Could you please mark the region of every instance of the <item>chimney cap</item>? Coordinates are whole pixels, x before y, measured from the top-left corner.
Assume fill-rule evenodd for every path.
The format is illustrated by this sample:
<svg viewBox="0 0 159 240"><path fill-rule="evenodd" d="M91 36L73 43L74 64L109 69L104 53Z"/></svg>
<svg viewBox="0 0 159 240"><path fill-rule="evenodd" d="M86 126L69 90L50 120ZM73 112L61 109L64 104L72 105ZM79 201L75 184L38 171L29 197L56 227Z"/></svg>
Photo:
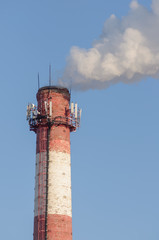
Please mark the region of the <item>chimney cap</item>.
<svg viewBox="0 0 159 240"><path fill-rule="evenodd" d="M41 92L41 91L50 90L54 92L55 92L67 95L69 98L70 96L70 94L68 89L64 87L58 86L46 86L39 88L38 92L37 93L37 94Z"/></svg>

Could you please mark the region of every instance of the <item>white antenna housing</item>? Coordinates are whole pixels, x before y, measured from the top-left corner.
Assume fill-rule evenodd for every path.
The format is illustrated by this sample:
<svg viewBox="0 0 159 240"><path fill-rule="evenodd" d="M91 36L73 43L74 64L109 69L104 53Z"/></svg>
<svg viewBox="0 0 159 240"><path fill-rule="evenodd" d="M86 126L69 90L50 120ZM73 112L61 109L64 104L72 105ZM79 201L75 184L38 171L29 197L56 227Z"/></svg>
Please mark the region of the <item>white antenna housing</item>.
<svg viewBox="0 0 159 240"><path fill-rule="evenodd" d="M79 117L78 116L78 107L76 102L75 104L75 118Z"/></svg>
<svg viewBox="0 0 159 240"><path fill-rule="evenodd" d="M32 110L35 106L34 104L31 104L31 105Z"/></svg>
<svg viewBox="0 0 159 240"><path fill-rule="evenodd" d="M80 118L81 120L82 110L82 109L80 109Z"/></svg>
<svg viewBox="0 0 159 240"><path fill-rule="evenodd" d="M52 115L52 102L50 100L50 118Z"/></svg>
<svg viewBox="0 0 159 240"><path fill-rule="evenodd" d="M45 109L46 115L47 113L47 101L44 101Z"/></svg>
<svg viewBox="0 0 159 240"><path fill-rule="evenodd" d="M74 112L74 103L72 101L71 106L71 114L75 113Z"/></svg>

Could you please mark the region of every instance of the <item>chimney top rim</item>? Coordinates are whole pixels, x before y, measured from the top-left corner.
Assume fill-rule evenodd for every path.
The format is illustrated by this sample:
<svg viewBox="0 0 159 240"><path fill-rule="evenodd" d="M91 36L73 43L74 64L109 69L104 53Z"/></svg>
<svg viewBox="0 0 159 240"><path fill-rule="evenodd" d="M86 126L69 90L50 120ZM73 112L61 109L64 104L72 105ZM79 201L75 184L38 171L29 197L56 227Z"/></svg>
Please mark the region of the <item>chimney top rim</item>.
<svg viewBox="0 0 159 240"><path fill-rule="evenodd" d="M45 90L52 90L50 89L58 91L59 89L59 92L69 93L69 92L68 88L63 87L59 86L45 86L40 88L39 87L38 92Z"/></svg>
<svg viewBox="0 0 159 240"><path fill-rule="evenodd" d="M50 91L54 92L67 96L69 99L70 101L70 95L71 95L68 89L64 87L58 86L46 86L39 88L39 89L37 93L37 98L40 93L41 92L46 90L47 91L52 90Z"/></svg>

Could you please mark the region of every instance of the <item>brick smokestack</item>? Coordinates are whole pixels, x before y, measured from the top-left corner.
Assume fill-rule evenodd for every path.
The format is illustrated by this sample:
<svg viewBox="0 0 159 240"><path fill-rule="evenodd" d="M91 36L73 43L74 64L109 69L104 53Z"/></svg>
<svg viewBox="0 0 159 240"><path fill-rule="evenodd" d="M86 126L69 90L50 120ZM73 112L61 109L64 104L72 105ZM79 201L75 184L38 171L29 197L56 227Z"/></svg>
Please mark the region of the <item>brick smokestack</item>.
<svg viewBox="0 0 159 240"><path fill-rule="evenodd" d="M70 102L70 94L68 90L69 89L50 86L46 87L40 88L37 94L37 99L38 105L37 107L33 104L28 105L27 116L31 130L35 132L37 136L36 145L36 165L35 188L34 213L34 240L72 240L72 214L71 191L71 172L70 149L70 132L75 131L79 123L76 110L75 116L73 110L69 108Z"/></svg>

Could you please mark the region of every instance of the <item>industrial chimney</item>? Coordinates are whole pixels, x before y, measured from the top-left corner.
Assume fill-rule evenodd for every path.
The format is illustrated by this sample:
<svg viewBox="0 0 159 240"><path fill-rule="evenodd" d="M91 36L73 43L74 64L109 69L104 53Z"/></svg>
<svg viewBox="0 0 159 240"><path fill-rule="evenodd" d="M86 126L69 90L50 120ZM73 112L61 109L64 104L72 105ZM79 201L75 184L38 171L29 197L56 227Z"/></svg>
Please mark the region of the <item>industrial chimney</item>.
<svg viewBox="0 0 159 240"><path fill-rule="evenodd" d="M27 119L29 122L30 130L36 132L36 164L35 187L34 214L34 240L72 240L72 214L71 191L71 172L70 149L70 132L75 131L79 127L81 114L81 110L77 109L77 104L70 103L70 94L68 89L54 86L46 86L48 87L43 87L38 90L37 97L38 106L37 107L33 104L29 104L27 107Z"/></svg>

